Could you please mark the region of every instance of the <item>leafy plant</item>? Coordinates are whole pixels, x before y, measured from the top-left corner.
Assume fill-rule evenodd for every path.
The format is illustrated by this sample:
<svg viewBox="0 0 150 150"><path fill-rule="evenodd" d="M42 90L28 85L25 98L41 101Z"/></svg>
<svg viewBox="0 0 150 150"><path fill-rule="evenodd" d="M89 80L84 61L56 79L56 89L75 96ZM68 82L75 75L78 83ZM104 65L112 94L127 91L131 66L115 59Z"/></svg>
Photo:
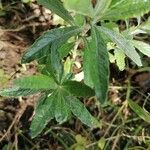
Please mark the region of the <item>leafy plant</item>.
<svg viewBox="0 0 150 150"><path fill-rule="evenodd" d="M142 42L133 40L136 33L143 32L148 32L141 24L135 28L127 28L124 32L119 32L118 28L114 25L113 21L116 21L120 19L127 19L131 17L137 17L144 14L150 10L150 1L148 0L143 1L139 0L97 0L96 6L93 6L91 0L84 1L78 0L63 0L63 3L59 0L37 0L38 3L49 9L67 22L64 27L50 30L46 32L36 40L32 46L25 53L22 58L22 63L29 63L34 60L37 60L40 66L40 74L26 77L14 81L14 87L0 91L1 96L15 97L18 96L25 96L40 92L41 96L35 109L35 115L32 121L31 127L32 137L36 137L45 127L50 120L54 118L61 124L69 119L72 113L83 122L90 127L96 127L101 125L88 111L84 105L79 99L79 97L92 97L96 95L96 97L100 104L107 104L107 93L109 85L109 56L113 56L120 70L123 70L125 66L125 56L127 55L133 62L139 66L143 66L140 57L135 48L139 49L144 54L149 56L149 53L147 44ZM84 83L75 81L73 81L74 77L73 73L70 68L72 67L71 64L66 64L64 57L67 57L73 48L75 41L83 41L84 45L83 67L84 77ZM109 52L110 48L115 50L114 56ZM105 20L109 20L111 23L105 23ZM139 47L139 43L143 45L143 47ZM131 109L133 104L130 101ZM136 32L137 28L141 31ZM101 26L97 25L101 22Z"/></svg>

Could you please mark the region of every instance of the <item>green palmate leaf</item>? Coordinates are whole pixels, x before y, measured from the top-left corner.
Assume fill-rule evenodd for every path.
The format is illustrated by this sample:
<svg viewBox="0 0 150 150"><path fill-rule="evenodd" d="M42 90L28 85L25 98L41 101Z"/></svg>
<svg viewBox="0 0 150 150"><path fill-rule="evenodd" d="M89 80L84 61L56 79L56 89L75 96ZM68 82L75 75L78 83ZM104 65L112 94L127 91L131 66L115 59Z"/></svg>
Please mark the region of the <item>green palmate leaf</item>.
<svg viewBox="0 0 150 150"><path fill-rule="evenodd" d="M49 76L49 77L54 79L49 72L45 64L40 65L42 64L40 64L36 67L38 67L38 70L37 71L42 74L48 76Z"/></svg>
<svg viewBox="0 0 150 150"><path fill-rule="evenodd" d="M48 55L46 59L45 68L45 70L49 75L50 76L53 78L58 85L62 83L59 81L59 78L62 79L60 78L63 72L62 64L61 63L59 57L58 58L57 62L56 63L58 63L59 61L60 67L59 69L62 69L59 71L58 69L56 73L55 66L54 67L55 63L54 61L54 65L53 63L54 59L51 60L52 54L50 55ZM57 51L56 49L56 53L58 54ZM60 55L57 55L54 57L58 56ZM59 73L60 71L61 75Z"/></svg>
<svg viewBox="0 0 150 150"><path fill-rule="evenodd" d="M60 124L66 121L71 115L70 106L69 108L67 102L66 97L68 94L67 92L61 89L58 89L57 94L55 98L55 106L52 107L55 107L55 115L56 121L60 123Z"/></svg>
<svg viewBox="0 0 150 150"><path fill-rule="evenodd" d="M18 79L14 81L14 83L15 85L25 89L32 89L39 90L44 89L42 90L47 89L45 90L50 89L56 89L57 87L57 85L53 79L48 76L44 75L32 75L34 76L29 76Z"/></svg>
<svg viewBox="0 0 150 150"><path fill-rule="evenodd" d="M110 5L112 1L113 0L97 0L97 2L96 6L94 10L95 10L94 13L96 17L97 15L99 19L106 11Z"/></svg>
<svg viewBox="0 0 150 150"><path fill-rule="evenodd" d="M137 104L131 100L128 100L129 105L134 112L142 119L147 122L150 123L150 114L143 109Z"/></svg>
<svg viewBox="0 0 150 150"><path fill-rule="evenodd" d="M148 55L146 56L150 57L150 45L146 43L141 41L133 40L133 45L141 52L145 55Z"/></svg>
<svg viewBox="0 0 150 150"><path fill-rule="evenodd" d="M37 60L39 64L45 64L46 62L47 55L49 55L51 50L51 45L50 44L48 45L43 48L37 53L31 57L31 59ZM22 59L23 61L23 58Z"/></svg>
<svg viewBox="0 0 150 150"><path fill-rule="evenodd" d="M107 94L109 79L109 58L108 53L105 42L104 42L100 31L96 28L98 27L94 27L92 30L92 39L91 41L86 43L86 48L84 54L84 69L85 83L91 86L92 87L94 87L96 95L98 99L101 103L103 103L105 102L107 98Z"/></svg>
<svg viewBox="0 0 150 150"><path fill-rule="evenodd" d="M53 92L50 96L45 98L45 100L43 100L43 96L40 100L44 101L43 103L39 103L37 109L36 107L35 115L32 121L30 129L31 129L31 134L33 139L35 137L39 134L40 134L50 120L54 118L54 115L55 111L53 105L54 107L55 102L56 92Z"/></svg>
<svg viewBox="0 0 150 150"><path fill-rule="evenodd" d="M59 0L37 0L38 3L49 9L55 13L59 16L63 18L65 20L70 23L74 20L73 19L66 9L63 7L63 3Z"/></svg>
<svg viewBox="0 0 150 150"><path fill-rule="evenodd" d="M150 0L123 0L119 2L117 2L108 9L108 11L104 14L103 19L111 20L128 19L128 18L141 16L150 11Z"/></svg>
<svg viewBox="0 0 150 150"><path fill-rule="evenodd" d="M76 13L92 17L93 15L93 9L92 5L91 0L63 0L64 4L64 6L65 6L67 10L74 11Z"/></svg>
<svg viewBox="0 0 150 150"><path fill-rule="evenodd" d="M82 121L80 122L82 122L88 126L91 127L98 127L100 124L89 112L86 108L83 103L79 102L81 101L74 97L68 97L68 99L67 99L71 110L74 115Z"/></svg>
<svg viewBox="0 0 150 150"><path fill-rule="evenodd" d="M57 83L61 83L62 75L63 77L63 71L64 73L63 67L59 53L57 50L57 45L56 47L57 43L53 44L52 47L51 51L50 60L51 68L56 80L59 82Z"/></svg>
<svg viewBox="0 0 150 150"><path fill-rule="evenodd" d="M64 57L68 57L67 56L72 49L73 49L74 45L74 43L66 43L58 49L58 51L61 59L62 58L63 59Z"/></svg>
<svg viewBox="0 0 150 150"><path fill-rule="evenodd" d="M116 63L119 69L119 70L123 71L125 68L125 55L123 51L119 49L115 49L114 54L115 60L116 58Z"/></svg>
<svg viewBox="0 0 150 150"><path fill-rule="evenodd" d="M104 27L99 27L99 30L107 35L109 39L110 38L114 43L116 43L119 48L124 51L125 54L133 61L139 66L143 66L142 65L140 57L136 51L134 47L131 42L126 39L123 35L119 33Z"/></svg>
<svg viewBox="0 0 150 150"><path fill-rule="evenodd" d="M68 27L64 28L54 29L46 32L34 42L34 43L27 51L23 56L22 59L22 63L25 63L30 62L35 59L41 59L39 58L43 57L42 53L45 55L43 56L47 55L47 50L49 54L50 52L50 48L52 44L56 44L56 48L60 47L63 44L71 37L75 35L75 34L80 32L81 30L80 28L73 26L72 27Z"/></svg>
<svg viewBox="0 0 150 150"><path fill-rule="evenodd" d="M91 97L95 95L94 91L92 90L94 89L92 89L86 85L80 82L74 81L67 81L69 82L65 82L63 85L63 86L71 95L81 97Z"/></svg>
<svg viewBox="0 0 150 150"><path fill-rule="evenodd" d="M37 111L39 107L43 105L48 96L47 95L46 93L43 93L39 98L37 102L36 101L35 109L35 113Z"/></svg>
<svg viewBox="0 0 150 150"><path fill-rule="evenodd" d="M30 89L26 89L19 87L14 86L14 87L6 89L4 89L0 91L0 95L6 97L14 97L25 96L32 95L32 94L40 92L39 90L33 89L28 88Z"/></svg>
<svg viewBox="0 0 150 150"><path fill-rule="evenodd" d="M68 106L67 102L66 97L68 94L67 92L60 88L55 91L48 97L42 96L39 101L37 107L35 111L35 115L31 124L31 128L32 136L33 138L40 134L47 124L51 119L56 118L56 121L60 123L62 123L64 122L70 117L71 113L70 107Z"/></svg>

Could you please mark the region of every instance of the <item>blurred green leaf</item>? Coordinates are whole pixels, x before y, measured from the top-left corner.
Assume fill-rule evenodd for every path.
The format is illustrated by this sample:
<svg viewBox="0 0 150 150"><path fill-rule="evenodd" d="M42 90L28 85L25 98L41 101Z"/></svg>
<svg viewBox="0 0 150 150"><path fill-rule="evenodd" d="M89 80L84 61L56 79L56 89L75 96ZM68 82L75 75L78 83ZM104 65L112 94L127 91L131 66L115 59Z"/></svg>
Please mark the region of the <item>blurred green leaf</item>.
<svg viewBox="0 0 150 150"><path fill-rule="evenodd" d="M105 14L104 13L103 19L108 20L114 20L127 19L129 18L141 16L150 11L150 1L148 0L121 0L117 2L109 8Z"/></svg>
<svg viewBox="0 0 150 150"><path fill-rule="evenodd" d="M115 49L114 52L114 56L116 60L116 63L120 71L123 71L125 68L125 55L123 51L119 49Z"/></svg>
<svg viewBox="0 0 150 150"><path fill-rule="evenodd" d="M73 11L78 14L82 14L83 15L92 17L93 15L93 9L92 5L91 0L63 0L65 8L70 11Z"/></svg>
<svg viewBox="0 0 150 150"><path fill-rule="evenodd" d="M150 34L150 16L149 19L147 21L140 25L140 29L144 31L148 34Z"/></svg>
<svg viewBox="0 0 150 150"><path fill-rule="evenodd" d="M79 134L75 136L75 138L78 144L82 145L86 145L87 141L87 139Z"/></svg>
<svg viewBox="0 0 150 150"><path fill-rule="evenodd" d="M142 119L146 122L150 123L150 114L140 107L138 104L131 100L128 100L129 105L134 112Z"/></svg>
<svg viewBox="0 0 150 150"><path fill-rule="evenodd" d="M148 55L146 56L150 57L150 45L146 43L141 41L133 40L133 44L139 51L145 55Z"/></svg>
<svg viewBox="0 0 150 150"><path fill-rule="evenodd" d="M31 2L31 0L22 0L23 3L27 3Z"/></svg>
<svg viewBox="0 0 150 150"><path fill-rule="evenodd" d="M94 9L94 13L96 17L97 15L100 19L101 17L106 11L110 5L112 0L97 0L97 3Z"/></svg>
<svg viewBox="0 0 150 150"><path fill-rule="evenodd" d="M98 148L99 146L100 150L103 150L105 146L106 142L106 140L103 136L98 142Z"/></svg>
<svg viewBox="0 0 150 150"><path fill-rule="evenodd" d="M66 61L64 63L64 75L70 74L72 71L73 60L71 59L69 58L71 57L67 57Z"/></svg>
<svg viewBox="0 0 150 150"><path fill-rule="evenodd" d="M70 23L74 20L73 19L69 13L64 7L62 2L59 0L37 0L37 2L41 5L42 5L48 9L49 9L55 13L59 16L63 18L65 20Z"/></svg>
<svg viewBox="0 0 150 150"><path fill-rule="evenodd" d="M115 63L115 59L116 60L114 55L109 52L108 55L109 53L109 59L111 63Z"/></svg>
<svg viewBox="0 0 150 150"><path fill-rule="evenodd" d="M74 18L76 25L80 26L84 26L84 24L86 20L84 16L85 15L76 14L74 17Z"/></svg>

